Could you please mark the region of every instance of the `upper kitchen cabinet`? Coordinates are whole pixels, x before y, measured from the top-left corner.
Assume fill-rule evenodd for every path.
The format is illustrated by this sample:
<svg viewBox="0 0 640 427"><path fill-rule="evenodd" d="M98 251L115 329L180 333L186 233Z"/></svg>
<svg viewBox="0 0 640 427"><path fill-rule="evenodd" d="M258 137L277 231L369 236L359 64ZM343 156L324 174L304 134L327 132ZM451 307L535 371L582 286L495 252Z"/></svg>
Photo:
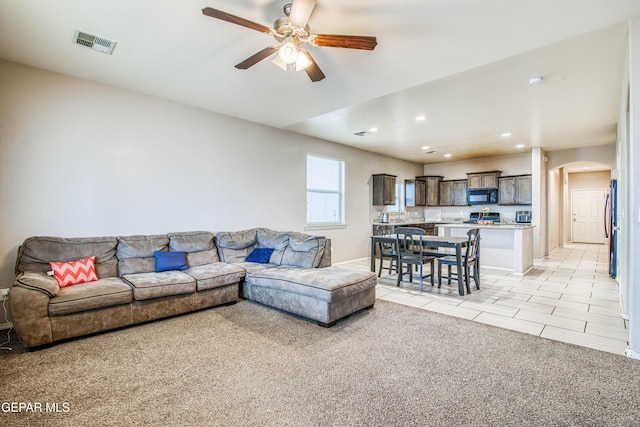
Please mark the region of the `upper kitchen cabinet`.
<svg viewBox="0 0 640 427"><path fill-rule="evenodd" d="M426 206L439 206L440 200L439 201L440 187L440 183L444 177L441 176L422 176L415 179L423 179L426 183Z"/></svg>
<svg viewBox="0 0 640 427"><path fill-rule="evenodd" d="M531 205L532 201L532 180L531 175L522 175L518 176L513 176L501 177L499 180L499 204L504 205Z"/></svg>
<svg viewBox="0 0 640 427"><path fill-rule="evenodd" d="M467 189L490 188L497 188L499 183L499 177L502 171L490 171L486 172L467 173Z"/></svg>
<svg viewBox="0 0 640 427"><path fill-rule="evenodd" d="M379 206L380 205L394 205L396 196L395 191L396 176L385 174L376 174L372 176L373 194L373 205Z"/></svg>
<svg viewBox="0 0 640 427"><path fill-rule="evenodd" d="M439 181L439 202L440 206L463 206L467 205L467 180L448 180L448 181Z"/></svg>
<svg viewBox="0 0 640 427"><path fill-rule="evenodd" d="M422 177L416 177L415 179L405 180L405 207L427 206L427 184L426 180Z"/></svg>

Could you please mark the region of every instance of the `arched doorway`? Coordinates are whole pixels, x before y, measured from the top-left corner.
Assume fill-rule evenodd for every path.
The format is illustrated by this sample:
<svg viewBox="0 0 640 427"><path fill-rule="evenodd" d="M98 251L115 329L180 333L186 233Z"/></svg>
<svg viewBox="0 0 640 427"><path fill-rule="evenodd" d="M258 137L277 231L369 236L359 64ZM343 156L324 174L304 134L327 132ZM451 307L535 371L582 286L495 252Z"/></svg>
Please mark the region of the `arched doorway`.
<svg viewBox="0 0 640 427"><path fill-rule="evenodd" d="M548 234L549 252L573 242L605 244L607 242L604 227L606 217L605 208L606 195L608 194L611 177L611 166L607 164L588 161L580 161L567 163L548 171Z"/></svg>

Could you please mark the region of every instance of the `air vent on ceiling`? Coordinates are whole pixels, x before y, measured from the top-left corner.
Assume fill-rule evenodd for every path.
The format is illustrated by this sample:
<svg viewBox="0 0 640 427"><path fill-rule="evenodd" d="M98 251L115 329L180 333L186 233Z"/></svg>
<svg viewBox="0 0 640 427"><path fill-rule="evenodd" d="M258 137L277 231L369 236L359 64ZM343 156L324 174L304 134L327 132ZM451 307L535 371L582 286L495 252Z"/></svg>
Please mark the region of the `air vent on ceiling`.
<svg viewBox="0 0 640 427"><path fill-rule="evenodd" d="M116 44L116 41L109 40L105 38L93 35L83 32L76 30L73 39L74 43L96 50L103 53L111 55Z"/></svg>
<svg viewBox="0 0 640 427"><path fill-rule="evenodd" d="M365 136L371 135L372 134L366 131L362 131L354 133L354 135L362 137Z"/></svg>

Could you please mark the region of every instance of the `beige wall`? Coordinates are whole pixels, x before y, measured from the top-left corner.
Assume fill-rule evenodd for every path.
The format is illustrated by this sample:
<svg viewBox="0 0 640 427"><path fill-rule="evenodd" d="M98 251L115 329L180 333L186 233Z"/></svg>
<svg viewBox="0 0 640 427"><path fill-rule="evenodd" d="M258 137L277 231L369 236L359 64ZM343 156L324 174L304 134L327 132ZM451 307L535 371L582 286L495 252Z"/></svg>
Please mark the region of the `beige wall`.
<svg viewBox="0 0 640 427"><path fill-rule="evenodd" d="M611 171L594 171L596 172L568 173L568 179L569 191L576 189L583 189L604 188L608 189L611 177Z"/></svg>
<svg viewBox="0 0 640 427"><path fill-rule="evenodd" d="M201 229L214 231L235 230L261 226L282 230L304 231L306 220L306 154L312 153L344 159L346 163L346 228L309 232L333 238L334 263L368 256L371 216L376 212L371 206L370 176L374 173L396 174L401 179L422 174L423 166L240 120L157 98L11 63L0 60L0 287L9 287L14 279L13 268L18 246L28 237L34 235L82 236L142 234Z"/></svg>
<svg viewBox="0 0 640 427"><path fill-rule="evenodd" d="M562 150L547 152L546 154L548 159L546 167L550 170L571 164L577 162L593 162L601 164L612 169L616 169L616 144L599 146L589 147L584 147Z"/></svg>
<svg viewBox="0 0 640 427"><path fill-rule="evenodd" d="M531 152L506 156L498 156L486 158L429 164L424 166L424 175L437 175L444 176L444 179L467 179L467 173L500 170L503 176L510 175L522 175L531 173Z"/></svg>

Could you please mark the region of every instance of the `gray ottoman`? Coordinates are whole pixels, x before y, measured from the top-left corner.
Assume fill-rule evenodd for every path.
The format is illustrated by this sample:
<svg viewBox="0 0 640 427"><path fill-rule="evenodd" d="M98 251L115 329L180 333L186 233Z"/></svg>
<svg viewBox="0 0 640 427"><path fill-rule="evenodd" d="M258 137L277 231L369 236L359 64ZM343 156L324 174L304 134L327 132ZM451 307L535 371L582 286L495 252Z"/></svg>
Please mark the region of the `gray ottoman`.
<svg viewBox="0 0 640 427"><path fill-rule="evenodd" d="M364 308L372 308L375 301L375 288L377 281L377 276L371 272L336 267L316 268L305 268L280 266L247 274L243 287L243 296L248 299L317 321L318 325L325 327L333 326L338 320Z"/></svg>

